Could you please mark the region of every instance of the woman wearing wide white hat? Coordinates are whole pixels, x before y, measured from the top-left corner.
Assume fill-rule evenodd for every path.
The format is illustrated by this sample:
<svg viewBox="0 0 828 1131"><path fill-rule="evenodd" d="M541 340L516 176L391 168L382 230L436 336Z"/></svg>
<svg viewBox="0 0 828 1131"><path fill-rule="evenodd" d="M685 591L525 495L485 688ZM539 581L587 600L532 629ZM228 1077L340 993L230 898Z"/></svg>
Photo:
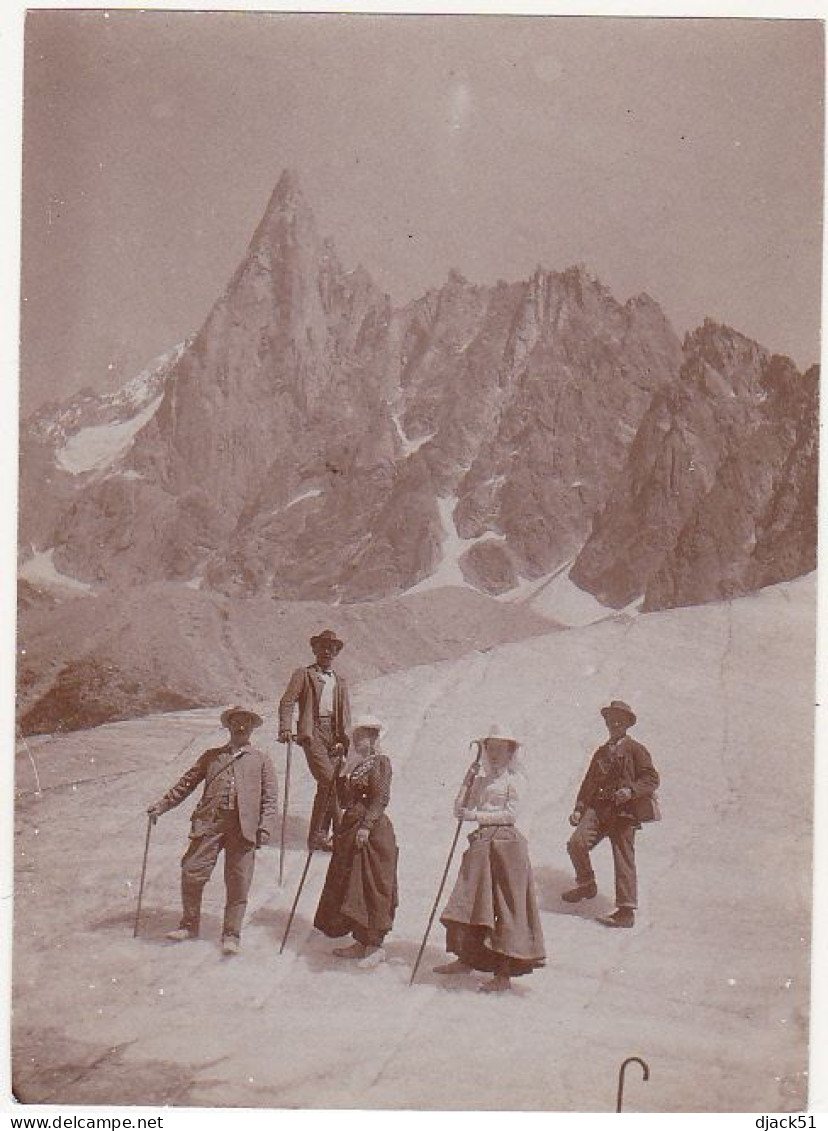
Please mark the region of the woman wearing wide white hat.
<svg viewBox="0 0 828 1131"><path fill-rule="evenodd" d="M478 988L485 992L509 990L511 977L525 975L545 963L545 950L527 842L515 825L520 796L526 790L526 779L518 759L519 741L493 728L483 740L480 766L471 768L455 801L455 818L479 824L469 837L469 846L463 856L457 882L441 917L447 933L446 948L457 960L434 968L440 974L466 973L473 969L490 973L494 976Z"/></svg>
<svg viewBox="0 0 828 1131"><path fill-rule="evenodd" d="M337 957L356 960L359 967L370 968L385 960L383 941L392 926L397 903L397 847L393 827L385 811L389 802L392 772L390 759L379 750L383 724L375 716L363 715L355 720L349 754L337 783L339 801L344 811L334 839L333 852L314 922L315 927L334 939L351 933L355 941L349 946L333 949Z"/></svg>

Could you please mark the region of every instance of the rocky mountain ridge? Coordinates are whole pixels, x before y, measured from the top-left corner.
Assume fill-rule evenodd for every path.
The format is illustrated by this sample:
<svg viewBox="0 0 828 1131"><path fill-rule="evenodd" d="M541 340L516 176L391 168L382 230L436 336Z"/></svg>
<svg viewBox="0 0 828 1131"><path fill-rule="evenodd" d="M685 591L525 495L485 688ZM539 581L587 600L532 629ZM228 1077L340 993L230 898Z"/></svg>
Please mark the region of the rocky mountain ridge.
<svg viewBox="0 0 828 1131"><path fill-rule="evenodd" d="M816 382L730 329L708 322L681 344L655 300L643 294L622 304L582 266L557 272L539 268L526 282L475 285L453 270L443 285L398 310L361 267L345 271L331 242L321 239L295 175L283 174L239 267L198 332L143 382L141 395L75 400L58 414L43 411L23 429L20 538L23 551L49 551L57 571L94 586L180 582L233 596L346 603L399 595L429 579L450 554L466 584L489 594L510 594L575 558L572 579L613 607L643 596L646 607L709 599L812 567L815 550ZM758 524L757 552L780 565L750 563L749 538L728 540L730 510L746 507ZM759 502L749 468L758 462L765 469ZM704 541L719 525L715 555ZM785 390L771 391L775 373Z"/></svg>

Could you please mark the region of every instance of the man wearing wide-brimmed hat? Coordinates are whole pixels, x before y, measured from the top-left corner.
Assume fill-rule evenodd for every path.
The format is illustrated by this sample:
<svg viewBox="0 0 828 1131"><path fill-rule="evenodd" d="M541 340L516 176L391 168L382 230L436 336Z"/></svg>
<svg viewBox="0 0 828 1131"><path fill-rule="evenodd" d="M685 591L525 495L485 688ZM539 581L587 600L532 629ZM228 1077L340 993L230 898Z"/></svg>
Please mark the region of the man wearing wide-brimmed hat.
<svg viewBox="0 0 828 1131"><path fill-rule="evenodd" d="M189 845L182 860L181 890L183 911L180 926L166 936L174 942L198 938L203 890L211 875L220 852L225 852L224 876L226 891L222 944L224 954L235 954L239 951L241 929L254 869L256 848L269 843L275 829L278 811L278 792L276 771L268 754L250 745L251 732L264 722L257 713L235 705L222 713L221 722L230 732L229 741L223 746L207 750L167 793L147 811L153 819L179 804L203 782L203 794L192 815Z"/></svg>
<svg viewBox="0 0 828 1131"><path fill-rule="evenodd" d="M294 707L298 703L297 738L305 754L309 769L317 784L308 834L308 848L331 850L330 828L338 824L339 813L335 791L332 786L337 756L347 749L350 726L350 706L348 688L345 679L333 670L333 662L345 643L330 629L326 629L309 639L315 658L315 663L294 671L279 704L279 742L287 742L292 732Z"/></svg>
<svg viewBox="0 0 828 1131"><path fill-rule="evenodd" d="M627 735L627 730L636 723L636 716L628 704L618 699L600 709L610 737L594 754L577 795L575 807L568 821L577 828L566 845L576 873L576 887L563 893L562 898L569 903L592 898L597 894L597 887L589 853L605 836L610 840L615 870L616 912L598 920L608 927L633 927L637 905L637 877L634 842L636 829L640 828L642 811L653 804L653 795L659 784L659 776L645 747Z"/></svg>

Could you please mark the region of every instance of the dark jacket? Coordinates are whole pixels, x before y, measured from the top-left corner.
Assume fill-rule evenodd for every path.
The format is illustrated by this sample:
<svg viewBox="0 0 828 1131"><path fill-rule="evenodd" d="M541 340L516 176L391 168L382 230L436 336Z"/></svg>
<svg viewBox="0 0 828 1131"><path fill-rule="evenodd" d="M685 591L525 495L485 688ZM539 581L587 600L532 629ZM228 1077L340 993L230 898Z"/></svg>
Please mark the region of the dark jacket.
<svg viewBox="0 0 828 1131"><path fill-rule="evenodd" d="M636 808L636 800L652 797L659 784L659 776L653 765L649 751L641 744L626 734L618 743L621 753L617 776L613 776L610 783L613 790L628 787L633 795L629 802L611 806L615 814L638 822L639 817ZM602 776L599 763L611 743L606 742L594 753L577 795L575 810L581 813L588 808L609 808L611 803L603 804L599 794Z"/></svg>
<svg viewBox="0 0 828 1131"><path fill-rule="evenodd" d="M268 754L248 745L232 763L232 771L235 776L239 817L242 835L251 843L266 842L274 835L278 817L278 785L276 771ZM159 804L159 811L164 812L178 805L204 781L205 786L202 796L191 817L191 837L201 836L213 820L226 783L228 771L218 772L227 764L232 753L229 745L205 751L197 761L162 798Z"/></svg>
<svg viewBox="0 0 828 1131"><path fill-rule="evenodd" d="M314 724L319 716L319 704L322 688L322 680L318 673L318 666L314 664L294 671L279 704L279 731L292 731L294 704L298 702L297 736L300 743L310 742L313 734ZM333 698L333 716L332 720L334 740L346 744L351 722L350 706L347 682L336 672L336 683Z"/></svg>

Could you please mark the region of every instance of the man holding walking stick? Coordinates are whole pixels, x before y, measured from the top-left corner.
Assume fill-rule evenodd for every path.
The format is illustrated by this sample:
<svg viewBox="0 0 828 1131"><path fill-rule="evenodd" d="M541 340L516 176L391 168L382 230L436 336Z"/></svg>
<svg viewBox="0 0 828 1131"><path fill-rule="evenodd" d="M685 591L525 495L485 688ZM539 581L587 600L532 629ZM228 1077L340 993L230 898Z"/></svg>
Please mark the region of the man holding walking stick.
<svg viewBox="0 0 828 1131"><path fill-rule="evenodd" d="M350 703L347 685L343 677L333 670L333 661L344 645L332 630L327 629L309 639L315 658L314 664L294 670L279 705L279 742L288 743L293 729L294 706L298 704L297 737L317 785L308 834L308 849L332 851L331 826L338 828L339 814L335 793L331 787L338 757L347 750L350 725Z"/></svg>
<svg viewBox="0 0 828 1131"><path fill-rule="evenodd" d="M223 746L207 750L167 793L147 810L151 821L179 804L203 782L203 794L191 817L190 842L181 863L182 920L179 927L168 934L167 938L176 942L198 938L203 890L211 875L221 851L225 852L224 873L226 896L222 942L223 954L232 955L239 952L241 929L254 869L256 849L269 843L276 824L278 812L278 790L276 773L269 755L250 745L251 732L264 721L255 712L236 706L221 714L221 722L230 732L229 741Z"/></svg>

